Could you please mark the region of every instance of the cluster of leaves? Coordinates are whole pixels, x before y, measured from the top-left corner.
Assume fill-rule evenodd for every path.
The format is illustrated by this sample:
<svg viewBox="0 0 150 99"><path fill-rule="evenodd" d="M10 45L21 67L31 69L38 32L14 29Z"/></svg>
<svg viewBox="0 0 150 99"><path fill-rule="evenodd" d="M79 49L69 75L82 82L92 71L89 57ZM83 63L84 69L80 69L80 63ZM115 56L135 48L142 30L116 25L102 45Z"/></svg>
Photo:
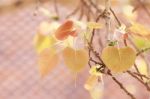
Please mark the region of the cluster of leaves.
<svg viewBox="0 0 150 99"><path fill-rule="evenodd" d="M81 42L85 43L85 38L89 38L90 30L94 28L99 28L102 26L98 24L93 22L88 23L88 25L86 26L89 30L89 34L85 33L80 34L77 32L81 30L82 29L77 27L79 27L79 24L77 22L70 20L68 20L63 23L62 24L54 22L51 23L47 22L43 22L39 25L38 29L38 33L36 35L34 39L34 42L36 50L39 55L38 64L39 62L39 71L42 77L46 76L52 70L57 66L60 60L60 56L63 56L65 64L72 72L77 73L81 71L88 63L89 58L87 49L85 45L87 44L85 44L80 48L75 47L76 39L80 37L82 41Z"/></svg>
<svg viewBox="0 0 150 99"><path fill-rule="evenodd" d="M115 13L111 8L107 7L103 10L98 7L98 5L91 0L81 0L78 7L70 14L66 17L68 18L76 14L79 9L84 7L88 9L89 14L81 12L81 15L79 19L82 19L84 13L87 18L87 22L67 19L63 22L59 21L54 21L50 22L46 21L41 23L38 28L37 33L34 39L35 48L38 54L38 67L41 77L44 77L53 70L54 70L59 63L61 58L62 57L66 67L73 73L80 73L88 64L90 67L90 75L85 84L85 89L87 89L91 95L92 99L98 99L103 95L101 95L103 87L103 81L102 76L107 75L111 76L113 80L117 83L124 92L133 99L136 97L128 91L123 85L120 81L115 78L114 74L118 74L127 73L141 83L146 87L149 92L150 90L149 81L150 79L148 70L148 66L146 61L143 57L142 53L150 49L150 29L143 25L139 23L132 20L131 24L132 25L128 26L119 21L119 20ZM99 23L99 18L105 19L106 23L106 32L108 36L106 40L108 42L104 48L101 41L102 37L100 37L100 45L94 43L93 40L96 36L95 37L96 30L101 30L105 27ZM114 33L110 33L110 15L113 15L118 25L115 29ZM102 52L98 51L94 49L97 45L102 48ZM92 17L94 21L90 21L90 17ZM92 14L97 15L96 19ZM49 15L43 10L44 14ZM123 42L123 46L119 45ZM133 71L134 67L136 72ZM80 44L78 41L80 38ZM84 45L81 48L80 45ZM110 0L105 0L108 1Z"/></svg>

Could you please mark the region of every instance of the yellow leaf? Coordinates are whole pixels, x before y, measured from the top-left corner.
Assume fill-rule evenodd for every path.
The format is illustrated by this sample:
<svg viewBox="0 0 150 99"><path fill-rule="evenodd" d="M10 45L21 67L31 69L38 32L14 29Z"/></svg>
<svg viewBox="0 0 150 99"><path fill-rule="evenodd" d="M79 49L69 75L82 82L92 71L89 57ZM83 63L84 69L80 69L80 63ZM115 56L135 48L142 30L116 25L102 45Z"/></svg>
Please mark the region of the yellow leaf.
<svg viewBox="0 0 150 99"><path fill-rule="evenodd" d="M48 72L49 73L57 66L59 59L59 58L56 52L55 53L55 49L49 48L50 49L46 49L42 51L39 55L38 62L38 66L39 72L42 78L46 76L47 74L48 76Z"/></svg>
<svg viewBox="0 0 150 99"><path fill-rule="evenodd" d="M92 90L94 88L98 81L98 77L94 75L90 75L85 84L84 87L86 90Z"/></svg>
<svg viewBox="0 0 150 99"><path fill-rule="evenodd" d="M41 53L44 49L52 47L57 41L56 40L53 36L46 36L38 33L38 34L35 35L34 40L35 50L36 48L37 53Z"/></svg>
<svg viewBox="0 0 150 99"><path fill-rule="evenodd" d="M150 29L147 27L146 27L143 25L139 23L133 23L133 25L127 29L129 30L129 31L135 34L143 36L149 36L150 34Z"/></svg>
<svg viewBox="0 0 150 99"><path fill-rule="evenodd" d="M97 66L92 66L92 67L89 72L91 75L99 76L103 76L102 75L101 73L97 71L97 68L101 67L99 65Z"/></svg>
<svg viewBox="0 0 150 99"><path fill-rule="evenodd" d="M76 73L79 72L84 69L84 68L88 63L88 52L84 49L82 49L76 50L70 47L66 47L63 51L63 53L64 61L67 67L72 71Z"/></svg>
<svg viewBox="0 0 150 99"><path fill-rule="evenodd" d="M87 25L88 28L91 29L101 29L102 27L103 26L99 23L93 22L88 22Z"/></svg>
<svg viewBox="0 0 150 99"><path fill-rule="evenodd" d="M103 95L103 86L102 82L98 82L98 77L95 75L90 75L87 80L84 86L85 89L89 91L90 94L92 99L101 99Z"/></svg>
<svg viewBox="0 0 150 99"><path fill-rule="evenodd" d="M147 64L144 59L141 58L137 60L136 63L140 73L147 76L148 77L149 76L148 73L148 68ZM144 79L144 81L147 81L147 79Z"/></svg>
<svg viewBox="0 0 150 99"><path fill-rule="evenodd" d="M112 70L112 72L117 73L123 72L127 70L134 64L136 57L136 53L133 49L129 47L119 48L113 46L109 46L105 48L104 48L102 52L102 59L103 61L110 70Z"/></svg>
<svg viewBox="0 0 150 99"><path fill-rule="evenodd" d="M93 89L89 91L92 99L101 99L103 95L103 87L102 83L98 82Z"/></svg>

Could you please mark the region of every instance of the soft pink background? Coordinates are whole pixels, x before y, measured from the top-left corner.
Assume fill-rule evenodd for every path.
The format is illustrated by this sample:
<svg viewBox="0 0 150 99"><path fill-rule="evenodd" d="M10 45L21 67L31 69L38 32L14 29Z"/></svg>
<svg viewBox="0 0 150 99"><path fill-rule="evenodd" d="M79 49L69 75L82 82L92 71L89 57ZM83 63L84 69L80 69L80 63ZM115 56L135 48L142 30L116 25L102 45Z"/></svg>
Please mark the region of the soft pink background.
<svg viewBox="0 0 150 99"><path fill-rule="evenodd" d="M77 79L77 87L74 86L74 78L70 71L63 65L62 61L57 68L50 74L45 78L42 81L40 78L36 66L37 68L37 58L33 45L33 37L36 32L36 28L41 21L45 19L45 18L39 15L40 16L33 16L34 8L34 6L19 10L15 12L3 14L0 15L0 99L91 99L89 94L88 93L83 87L86 77L87 79L88 71L88 67L80 74L79 75ZM130 99L109 77L105 76L104 79L105 83L104 90L104 95L102 99ZM119 80L127 86L130 85L136 85L135 90L136 88L136 93L134 93L137 98L138 99L148 99L149 96L147 92L143 86L138 82L137 82L129 76L127 75L124 75L117 77ZM61 8L62 12L66 9Z"/></svg>

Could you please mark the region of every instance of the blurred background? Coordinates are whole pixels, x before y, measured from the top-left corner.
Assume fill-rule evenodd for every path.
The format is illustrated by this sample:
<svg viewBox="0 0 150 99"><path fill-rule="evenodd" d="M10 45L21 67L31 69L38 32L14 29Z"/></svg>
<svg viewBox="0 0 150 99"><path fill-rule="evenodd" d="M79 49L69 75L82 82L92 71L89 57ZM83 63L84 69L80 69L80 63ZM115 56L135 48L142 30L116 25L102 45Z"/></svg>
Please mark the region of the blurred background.
<svg viewBox="0 0 150 99"><path fill-rule="evenodd" d="M41 80L37 68L37 56L34 49L33 42L33 38L36 33L36 29L40 22L47 19L43 16L36 12L37 0L0 0L0 99L91 99L89 94L84 88L84 83L87 78L88 74L88 66L84 71L78 75L77 79L77 83L76 87L74 77L70 72L63 64L63 62L51 73L45 78ZM125 87L139 99L149 99L149 94L141 84L125 74L117 77L121 82L125 84ZM104 76L104 84L103 95L101 99L130 99L108 76ZM63 17L63 14L67 15L71 11L67 8L74 9L78 1L79 0L58 0L59 9ZM52 0L41 0L43 5L47 7L53 14L54 10L54 5ZM149 24L150 21L145 13L141 10L139 13L140 16L142 12L142 20L140 19L139 21L145 24ZM126 0L111 0L114 1L128 1ZM116 10L120 8L115 7ZM98 1L101 2L101 0Z"/></svg>

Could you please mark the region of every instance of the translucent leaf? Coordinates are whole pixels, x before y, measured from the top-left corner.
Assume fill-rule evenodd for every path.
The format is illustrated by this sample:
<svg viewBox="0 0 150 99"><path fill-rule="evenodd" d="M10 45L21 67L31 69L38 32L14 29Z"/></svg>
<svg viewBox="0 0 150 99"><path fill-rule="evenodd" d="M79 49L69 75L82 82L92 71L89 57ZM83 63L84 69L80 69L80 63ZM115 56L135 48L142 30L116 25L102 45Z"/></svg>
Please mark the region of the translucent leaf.
<svg viewBox="0 0 150 99"><path fill-rule="evenodd" d="M36 48L37 53L41 53L44 49L52 47L57 41L56 40L53 36L46 36L38 33L38 34L35 35L34 40L35 50Z"/></svg>
<svg viewBox="0 0 150 99"><path fill-rule="evenodd" d="M91 29L101 29L102 27L103 26L99 23L93 22L88 22L87 25L88 28Z"/></svg>
<svg viewBox="0 0 150 99"><path fill-rule="evenodd" d="M119 48L113 46L109 46L105 48L104 48L102 52L102 59L106 65L111 71L112 69L112 72L116 73L123 72L127 70L134 64L136 57L136 53L133 49L129 47Z"/></svg>
<svg viewBox="0 0 150 99"><path fill-rule="evenodd" d="M55 49L49 48L50 49L46 49L42 51L39 55L38 62L38 66L39 72L41 76L42 77L46 77L44 76L48 75L48 73L49 73L57 66L59 59L59 58L56 52L55 53Z"/></svg>
<svg viewBox="0 0 150 99"><path fill-rule="evenodd" d="M98 81L98 77L95 75L90 75L87 80L84 86L85 89L89 91L90 94L92 99L101 99L103 95L103 83L99 82Z"/></svg>
<svg viewBox="0 0 150 99"><path fill-rule="evenodd" d="M145 60L140 58L140 59L137 60L136 63L140 73L147 76L148 78L148 68L147 64ZM143 80L148 81L146 79Z"/></svg>
<svg viewBox="0 0 150 99"><path fill-rule="evenodd" d="M84 68L88 63L88 58L89 60L88 53L85 49L80 49L76 50L70 47L66 47L63 51L63 55L65 64L68 68L69 69L74 72L76 73L79 72L84 69Z"/></svg>
<svg viewBox="0 0 150 99"><path fill-rule="evenodd" d="M84 87L86 90L92 90L94 88L98 81L98 77L94 75L90 75L85 84Z"/></svg>
<svg viewBox="0 0 150 99"><path fill-rule="evenodd" d="M93 89L89 91L92 99L102 99L103 93L103 87L102 83L98 82Z"/></svg>
<svg viewBox="0 0 150 99"><path fill-rule="evenodd" d="M146 27L143 25L139 23L134 23L131 27L130 26L128 30L133 33L139 35L143 36L147 36L150 35L150 29L147 27Z"/></svg>

